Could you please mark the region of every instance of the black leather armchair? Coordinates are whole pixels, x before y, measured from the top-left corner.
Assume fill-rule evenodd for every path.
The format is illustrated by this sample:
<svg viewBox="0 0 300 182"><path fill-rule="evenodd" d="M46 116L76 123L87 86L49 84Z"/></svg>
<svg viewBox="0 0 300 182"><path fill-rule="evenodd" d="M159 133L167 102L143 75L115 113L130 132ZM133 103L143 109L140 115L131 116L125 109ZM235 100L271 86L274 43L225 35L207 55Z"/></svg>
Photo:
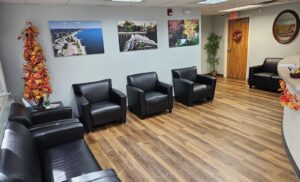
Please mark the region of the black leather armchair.
<svg viewBox="0 0 300 182"><path fill-rule="evenodd" d="M62 107L40 111L30 112L24 105L17 103L12 103L10 109L8 120L10 121L17 122L22 124L30 130L33 131L37 129L38 128L45 127L53 125L59 125L67 123L79 122L78 119L73 118L73 114L72 109L71 107Z"/></svg>
<svg viewBox="0 0 300 182"><path fill-rule="evenodd" d="M16 122L9 122L6 128L1 148L0 149L0 181L13 182L51 182L74 181L78 181L85 182L89 181L110 182L119 182L120 180L112 169L102 170L90 151L83 139L84 133L82 124L78 122L49 129L48 127L47 132L42 130L38 130L31 132L21 124Z"/></svg>
<svg viewBox="0 0 300 182"><path fill-rule="evenodd" d="M197 68L195 67L187 67L189 68L173 69L172 71L173 81L175 96L176 100L183 104L188 106L192 106L195 102L201 101L205 99L208 99L212 101L214 98L216 83L216 78L210 76L197 74Z"/></svg>
<svg viewBox="0 0 300 182"><path fill-rule="evenodd" d="M118 121L122 123L126 123L126 96L121 92L117 90L112 88L111 79L107 79L101 81L85 83L77 84L73 84L73 88L80 118L84 125L86 131L91 132L95 126L106 124L110 122Z"/></svg>
<svg viewBox="0 0 300 182"><path fill-rule="evenodd" d="M172 86L168 84L159 81L156 72L150 72L148 73L144 73L132 75L127 76L127 86L128 106L131 111L137 115L142 119L146 116L157 113L162 112L168 109L171 113L173 106L173 101Z"/></svg>
<svg viewBox="0 0 300 182"><path fill-rule="evenodd" d="M254 87L253 86L264 89L276 91L280 88L279 82L281 79L279 75L278 74L277 69L278 63L283 59L281 58L266 58L263 64L264 65L254 66L250 67L249 71L249 75L248 82L250 88Z"/></svg>

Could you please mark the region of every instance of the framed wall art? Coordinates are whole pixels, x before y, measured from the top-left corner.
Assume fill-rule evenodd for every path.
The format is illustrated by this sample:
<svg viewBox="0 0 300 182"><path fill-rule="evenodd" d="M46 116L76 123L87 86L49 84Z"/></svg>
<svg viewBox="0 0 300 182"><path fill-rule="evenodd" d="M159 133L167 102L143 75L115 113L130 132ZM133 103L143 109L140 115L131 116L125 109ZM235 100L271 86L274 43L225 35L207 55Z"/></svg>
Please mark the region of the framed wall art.
<svg viewBox="0 0 300 182"><path fill-rule="evenodd" d="M273 24L273 34L275 38L278 42L282 44L286 44L292 42L297 36L299 32L299 16L295 11L291 10L284 10L286 11L282 11L276 18Z"/></svg>
<svg viewBox="0 0 300 182"><path fill-rule="evenodd" d="M187 46L198 45L199 43L199 19L188 19L184 20L169 20L168 22L169 42L169 47L176 47Z"/></svg>
<svg viewBox="0 0 300 182"><path fill-rule="evenodd" d="M140 50L157 49L157 25L156 21L130 21L126 20L128 21L119 21L117 22L118 26L119 46L121 52L126 52Z"/></svg>
<svg viewBox="0 0 300 182"><path fill-rule="evenodd" d="M50 21L49 24L51 34L52 44L54 52L55 57L75 56L80 55L99 54L104 53L103 37L102 30L102 26L101 21Z"/></svg>

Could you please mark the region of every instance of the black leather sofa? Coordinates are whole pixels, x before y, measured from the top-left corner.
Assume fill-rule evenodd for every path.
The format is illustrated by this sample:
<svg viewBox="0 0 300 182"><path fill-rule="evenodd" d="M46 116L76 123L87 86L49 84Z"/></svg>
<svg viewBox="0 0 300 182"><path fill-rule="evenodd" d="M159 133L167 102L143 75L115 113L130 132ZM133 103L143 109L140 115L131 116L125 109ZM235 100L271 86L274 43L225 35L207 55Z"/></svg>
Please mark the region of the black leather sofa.
<svg viewBox="0 0 300 182"><path fill-rule="evenodd" d="M191 106L196 102L202 101L205 99L211 100L211 102L214 98L216 83L216 78L210 76L197 74L197 69L194 65L194 67L190 67L178 69L172 69L173 82L175 95L175 99L179 102L185 104L183 105Z"/></svg>
<svg viewBox="0 0 300 182"><path fill-rule="evenodd" d="M86 131L88 132L92 131L95 126L96 126L118 121L118 122L125 123L126 121L126 112L127 108L126 104L126 95L116 89L112 88L111 79L107 79L101 81L85 83L77 84L73 84L73 88L78 109L80 119L83 123Z"/></svg>
<svg viewBox="0 0 300 182"><path fill-rule="evenodd" d="M0 181L11 182L51 182L74 181L78 181L83 182L87 181L108 182L116 182L120 181L115 173L112 169L106 170L102 170L96 161L83 139L84 133L82 124L78 122L76 123L71 123L49 128L45 128L31 132L24 126L22 124L15 122L8 122L1 147L0 152Z"/></svg>
<svg viewBox="0 0 300 182"><path fill-rule="evenodd" d="M149 73L144 73L131 75L127 76L127 86L128 106L130 110L143 120L145 116L165 111L165 110L169 110L169 112L172 112L173 104L173 99L172 86L168 84L159 81L156 72L147 72Z"/></svg>
<svg viewBox="0 0 300 182"><path fill-rule="evenodd" d="M74 119L73 116L72 108L70 107L62 107L53 109L49 109L41 111L32 112L27 109L23 104L17 103L12 103L10 109L8 120L20 123L27 127L29 130L33 131L39 128L45 127L53 125L58 125L68 123L79 122L78 119Z"/></svg>
<svg viewBox="0 0 300 182"><path fill-rule="evenodd" d="M249 75L248 82L250 88L252 88L254 86L258 88L260 88L274 91L278 91L278 90L280 87L279 82L281 79L279 75L278 74L277 69L278 63L283 59L281 58L266 58L264 61L263 65L255 66L250 67L249 71Z"/></svg>

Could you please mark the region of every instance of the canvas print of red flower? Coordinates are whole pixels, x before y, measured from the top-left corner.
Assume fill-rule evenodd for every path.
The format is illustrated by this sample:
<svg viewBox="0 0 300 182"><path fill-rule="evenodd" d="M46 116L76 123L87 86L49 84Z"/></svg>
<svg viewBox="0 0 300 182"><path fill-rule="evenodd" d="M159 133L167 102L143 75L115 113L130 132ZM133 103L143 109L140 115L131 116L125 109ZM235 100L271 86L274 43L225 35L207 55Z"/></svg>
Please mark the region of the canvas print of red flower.
<svg viewBox="0 0 300 182"><path fill-rule="evenodd" d="M169 47L179 47L184 46L199 45L199 19L187 19L185 20L170 20L168 21L169 41Z"/></svg>

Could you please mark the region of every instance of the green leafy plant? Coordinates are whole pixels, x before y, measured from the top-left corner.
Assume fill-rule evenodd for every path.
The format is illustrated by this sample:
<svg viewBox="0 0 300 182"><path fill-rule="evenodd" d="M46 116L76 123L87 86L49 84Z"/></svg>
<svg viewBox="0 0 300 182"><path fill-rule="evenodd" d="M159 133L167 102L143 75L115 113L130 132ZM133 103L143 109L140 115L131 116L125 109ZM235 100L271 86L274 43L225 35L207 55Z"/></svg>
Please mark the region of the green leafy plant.
<svg viewBox="0 0 300 182"><path fill-rule="evenodd" d="M207 55L207 61L211 66L214 72L216 73L216 66L219 62L219 58L217 56L218 50L220 46L220 43L222 39L222 36L220 36L212 32L207 39L207 42L204 46L205 51L206 49Z"/></svg>

